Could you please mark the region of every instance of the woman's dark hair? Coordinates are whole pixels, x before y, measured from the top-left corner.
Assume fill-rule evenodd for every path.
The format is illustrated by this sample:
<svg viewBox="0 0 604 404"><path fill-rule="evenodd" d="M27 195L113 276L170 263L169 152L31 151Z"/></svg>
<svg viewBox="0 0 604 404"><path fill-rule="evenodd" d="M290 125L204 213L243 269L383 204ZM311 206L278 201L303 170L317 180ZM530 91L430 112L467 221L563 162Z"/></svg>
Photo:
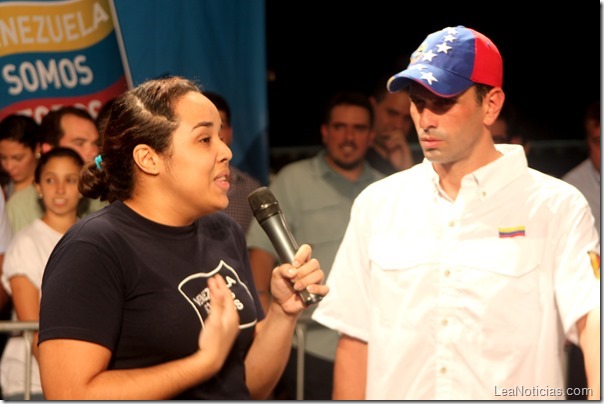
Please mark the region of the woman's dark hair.
<svg viewBox="0 0 604 404"><path fill-rule="evenodd" d="M0 123L0 140L8 140L15 141L27 147L35 153L39 140L39 126L33 118L23 115L13 114L5 117Z"/></svg>
<svg viewBox="0 0 604 404"><path fill-rule="evenodd" d="M42 171L49 161L54 158L58 158L67 157L72 159L76 165L80 167L80 170L84 166L84 162L80 155L74 150L70 148L62 147L55 147L49 151L42 154L37 164L34 175L34 181L37 185L40 183Z"/></svg>
<svg viewBox="0 0 604 404"><path fill-rule="evenodd" d="M135 176L133 150L138 144L146 144L160 154L169 153L173 134L179 124L175 111L175 105L180 98L190 92L201 92L200 88L193 82L182 77L174 76L149 80L130 90L115 99L105 125L101 148L101 158L86 165L82 171L79 183L79 190L84 196L110 201L130 199L134 188Z"/></svg>

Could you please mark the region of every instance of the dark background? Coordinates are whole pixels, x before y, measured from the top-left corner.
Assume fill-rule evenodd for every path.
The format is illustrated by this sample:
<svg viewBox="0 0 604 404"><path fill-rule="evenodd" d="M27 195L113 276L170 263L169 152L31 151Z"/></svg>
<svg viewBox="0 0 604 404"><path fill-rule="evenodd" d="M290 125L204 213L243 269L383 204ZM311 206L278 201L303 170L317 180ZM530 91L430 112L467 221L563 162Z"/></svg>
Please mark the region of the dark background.
<svg viewBox="0 0 604 404"><path fill-rule="evenodd" d="M524 2L525 7L513 2L482 2L473 4L466 2L393 1L377 0L363 2L343 1L300 1L266 0L269 125L269 147L320 145L319 124L324 103L336 90L355 89L370 93L376 80L384 74L393 74L405 68L409 56L428 34L448 26L462 25L478 30L490 38L500 50L504 61L504 90L508 99L516 106L526 135L533 140L583 139L582 112L590 100L600 98L601 76L601 8L583 1L565 2L562 7L549 3Z"/></svg>

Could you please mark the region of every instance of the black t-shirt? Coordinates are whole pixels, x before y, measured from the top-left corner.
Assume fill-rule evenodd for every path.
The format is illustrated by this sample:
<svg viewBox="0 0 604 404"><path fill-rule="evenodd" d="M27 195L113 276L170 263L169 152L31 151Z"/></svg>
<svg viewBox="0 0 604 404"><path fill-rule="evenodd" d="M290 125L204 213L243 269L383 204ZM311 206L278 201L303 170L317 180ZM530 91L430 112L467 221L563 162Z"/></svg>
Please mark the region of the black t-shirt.
<svg viewBox="0 0 604 404"><path fill-rule="evenodd" d="M147 367L188 356L197 351L199 334L207 317L208 299L207 278L217 273L221 274L234 294L240 318L240 333L222 369L214 378L187 391L175 398L184 399L250 399L245 382L244 358L251 344L256 323L264 317L253 282L244 235L235 221L221 212L201 218L190 226L170 227L147 220L133 211L121 202L117 201L79 221L68 231L55 248L48 261L42 282L39 342L61 338L84 340L105 346L113 353L108 369L127 369Z"/></svg>

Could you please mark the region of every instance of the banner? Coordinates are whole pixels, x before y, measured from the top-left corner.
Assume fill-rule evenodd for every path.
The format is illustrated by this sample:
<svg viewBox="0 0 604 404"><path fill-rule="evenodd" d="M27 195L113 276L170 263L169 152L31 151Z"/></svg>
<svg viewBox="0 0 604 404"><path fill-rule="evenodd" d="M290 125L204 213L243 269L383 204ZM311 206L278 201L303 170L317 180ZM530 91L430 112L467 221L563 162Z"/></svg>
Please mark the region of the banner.
<svg viewBox="0 0 604 404"><path fill-rule="evenodd" d="M147 0L143 1L123 0L113 0L118 39L123 45L126 71L130 72L134 87L146 80L167 75L179 75L194 80L206 90L220 93L229 102L232 118L233 136L231 164L253 175L264 184L268 183L269 168L267 78L265 22L265 0Z"/></svg>
<svg viewBox="0 0 604 404"><path fill-rule="evenodd" d="M0 120L13 112L31 116L39 122L48 111L64 105L74 105L85 108L94 118L105 102L119 95L129 88L120 56L109 0L25 1L0 1Z"/></svg>

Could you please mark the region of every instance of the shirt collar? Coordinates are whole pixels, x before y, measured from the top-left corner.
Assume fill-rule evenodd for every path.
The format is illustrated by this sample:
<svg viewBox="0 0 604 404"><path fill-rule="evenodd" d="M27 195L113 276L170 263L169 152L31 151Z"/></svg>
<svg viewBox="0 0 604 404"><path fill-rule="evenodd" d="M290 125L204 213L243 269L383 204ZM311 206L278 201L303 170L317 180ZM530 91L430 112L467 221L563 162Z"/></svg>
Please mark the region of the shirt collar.
<svg viewBox="0 0 604 404"><path fill-rule="evenodd" d="M465 179L470 179L476 183L481 193L482 197L486 197L494 193L523 174L528 170L528 163L524 149L521 145L503 144L496 144L495 147L503 156L486 165L466 175L462 181L462 186ZM427 173L437 192L441 189L439 183L439 177L430 161L425 158L422 162L426 167Z"/></svg>
<svg viewBox="0 0 604 404"><path fill-rule="evenodd" d="M324 149L317 153L314 160L314 165L319 175L324 178L333 177L341 179L345 179L346 181L358 183L372 182L376 179L371 173L371 167L364 159L363 164L363 170L359 178L355 181L351 181L337 172L332 169L327 162L325 157L328 152Z"/></svg>
<svg viewBox="0 0 604 404"><path fill-rule="evenodd" d="M469 174L475 180L482 192L483 196L490 196L527 172L528 168L528 163L524 149L522 145L502 144L496 144L495 147L503 156Z"/></svg>

